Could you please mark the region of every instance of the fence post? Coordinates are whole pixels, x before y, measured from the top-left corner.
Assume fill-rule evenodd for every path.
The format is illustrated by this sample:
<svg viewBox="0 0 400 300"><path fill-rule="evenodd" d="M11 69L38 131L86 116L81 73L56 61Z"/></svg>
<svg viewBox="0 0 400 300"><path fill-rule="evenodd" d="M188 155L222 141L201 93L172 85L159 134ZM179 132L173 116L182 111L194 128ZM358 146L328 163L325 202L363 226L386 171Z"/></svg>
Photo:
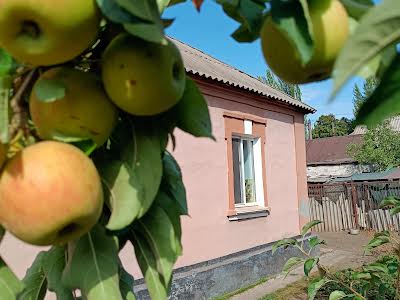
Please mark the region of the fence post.
<svg viewBox="0 0 400 300"><path fill-rule="evenodd" d="M357 207L356 200L358 196L357 195L357 190L355 185L352 181L351 185L352 189L352 200L353 216L355 221L355 225L357 229L359 228L358 215L357 211Z"/></svg>

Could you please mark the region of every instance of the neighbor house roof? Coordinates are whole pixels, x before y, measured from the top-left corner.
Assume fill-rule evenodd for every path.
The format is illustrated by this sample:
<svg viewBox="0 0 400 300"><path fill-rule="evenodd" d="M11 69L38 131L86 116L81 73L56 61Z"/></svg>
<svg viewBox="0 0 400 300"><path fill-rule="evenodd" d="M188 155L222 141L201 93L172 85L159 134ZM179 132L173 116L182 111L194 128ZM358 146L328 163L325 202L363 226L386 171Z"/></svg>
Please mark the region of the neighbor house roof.
<svg viewBox="0 0 400 300"><path fill-rule="evenodd" d="M392 130L400 132L400 116L395 116L393 117L388 119L388 125ZM367 131L368 130L366 126L364 125L358 125L351 134L352 135L365 134Z"/></svg>
<svg viewBox="0 0 400 300"><path fill-rule="evenodd" d="M347 145L354 143L359 144L362 140L362 135L350 135L346 136L340 136L324 138L320 138L306 141L307 166L318 165L327 165L340 164L351 163L355 162L347 153Z"/></svg>
<svg viewBox="0 0 400 300"><path fill-rule="evenodd" d="M253 77L231 66L220 61L201 51L175 39L171 38L181 52L187 72L204 78L213 80L245 90L256 93L260 95L272 98L278 101L300 109L308 113L314 113L316 110L304 103L293 98L282 92L275 89Z"/></svg>
<svg viewBox="0 0 400 300"><path fill-rule="evenodd" d="M391 180L395 180L400 178L400 168L391 168L391 169L384 171L380 172L362 173L358 173L351 175L353 176L332 179L332 182L337 182L358 181L369 181L386 180L384 181Z"/></svg>

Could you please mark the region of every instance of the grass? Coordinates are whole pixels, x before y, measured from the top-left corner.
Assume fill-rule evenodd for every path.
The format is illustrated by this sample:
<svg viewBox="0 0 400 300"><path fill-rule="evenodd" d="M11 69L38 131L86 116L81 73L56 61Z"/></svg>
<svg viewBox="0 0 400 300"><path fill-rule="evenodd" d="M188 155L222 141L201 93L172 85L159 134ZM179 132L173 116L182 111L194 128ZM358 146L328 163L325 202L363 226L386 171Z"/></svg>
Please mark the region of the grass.
<svg viewBox="0 0 400 300"><path fill-rule="evenodd" d="M290 284L283 288L278 290L271 294L266 295L258 300L280 300L297 299L302 300L307 299L307 290L308 282L305 278L295 282L291 284Z"/></svg>
<svg viewBox="0 0 400 300"><path fill-rule="evenodd" d="M227 300L234 296L242 293L257 286L258 285L263 283L267 281L272 277L269 276L267 276L260 279L254 283L250 285L244 287L234 291L212 299L213 300Z"/></svg>

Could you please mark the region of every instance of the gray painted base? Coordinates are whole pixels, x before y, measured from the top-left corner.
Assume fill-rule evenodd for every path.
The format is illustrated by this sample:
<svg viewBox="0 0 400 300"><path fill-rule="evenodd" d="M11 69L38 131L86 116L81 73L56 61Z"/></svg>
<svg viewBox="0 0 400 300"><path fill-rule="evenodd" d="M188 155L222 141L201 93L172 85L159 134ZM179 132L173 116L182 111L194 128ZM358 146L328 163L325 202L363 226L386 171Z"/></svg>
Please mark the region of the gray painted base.
<svg viewBox="0 0 400 300"><path fill-rule="evenodd" d="M234 291L252 284L264 277L279 274L287 259L293 256L300 255L298 250L291 247L285 250L280 249L272 256L272 245L275 243L269 243L222 257L193 265L180 268L174 270L173 279L169 299L182 299L186 300L209 299ZM144 283L143 278L135 281L134 290L138 300L146 300L151 299ZM312 235L308 235L305 240L305 244ZM301 241L301 237L294 237Z"/></svg>

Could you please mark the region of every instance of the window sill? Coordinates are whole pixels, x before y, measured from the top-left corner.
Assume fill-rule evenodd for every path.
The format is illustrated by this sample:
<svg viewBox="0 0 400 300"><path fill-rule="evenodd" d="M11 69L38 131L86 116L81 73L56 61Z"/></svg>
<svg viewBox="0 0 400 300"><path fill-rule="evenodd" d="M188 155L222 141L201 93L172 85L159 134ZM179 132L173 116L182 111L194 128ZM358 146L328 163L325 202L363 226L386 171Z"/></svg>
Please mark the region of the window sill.
<svg viewBox="0 0 400 300"><path fill-rule="evenodd" d="M268 216L270 212L270 208L268 207L254 206L244 206L240 207L236 207L235 209L235 213L231 215L228 216L228 220L231 221L239 221L249 219L264 217Z"/></svg>

